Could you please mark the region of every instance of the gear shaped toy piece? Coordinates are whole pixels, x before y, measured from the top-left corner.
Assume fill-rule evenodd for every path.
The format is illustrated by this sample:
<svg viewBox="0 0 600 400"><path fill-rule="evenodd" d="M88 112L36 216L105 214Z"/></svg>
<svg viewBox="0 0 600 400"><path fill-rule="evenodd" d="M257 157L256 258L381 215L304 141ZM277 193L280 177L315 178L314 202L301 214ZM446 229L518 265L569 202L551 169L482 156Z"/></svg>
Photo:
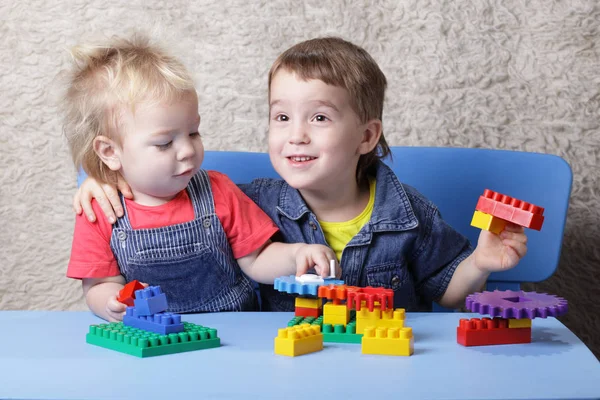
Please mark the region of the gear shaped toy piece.
<svg viewBox="0 0 600 400"><path fill-rule="evenodd" d="M317 296L318 288L325 285L343 285L345 281L334 279L323 279L322 281L316 282L307 281L303 282L298 279L294 274L289 276L283 276L275 279L274 284L275 290L291 294L308 295Z"/></svg>
<svg viewBox="0 0 600 400"><path fill-rule="evenodd" d="M557 317L566 314L568 310L568 303L564 298L544 293L517 291L508 290L504 291L495 290L494 292L486 291L472 294L467 296L466 301L466 308L473 312L490 315L492 317L500 317L509 319L533 319L537 317L545 318L549 317Z"/></svg>

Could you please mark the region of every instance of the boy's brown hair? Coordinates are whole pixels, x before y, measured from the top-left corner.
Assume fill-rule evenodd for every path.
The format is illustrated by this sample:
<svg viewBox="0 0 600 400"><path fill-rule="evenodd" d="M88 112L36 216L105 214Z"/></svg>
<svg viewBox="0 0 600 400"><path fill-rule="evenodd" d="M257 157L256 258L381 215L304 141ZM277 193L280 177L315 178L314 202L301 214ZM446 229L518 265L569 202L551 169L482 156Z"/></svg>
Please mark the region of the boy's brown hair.
<svg viewBox="0 0 600 400"><path fill-rule="evenodd" d="M384 98L387 85L386 77L372 57L362 48L338 37L327 37L308 40L297 44L287 50L276 59L269 72L269 97L272 81L276 73L282 69L295 73L303 80L316 79L320 80L327 84L345 88L349 93L352 107L359 117L362 123L375 119L382 120ZM390 149L382 132L380 139L376 147L369 153L362 155L359 160L357 168L357 180L360 184L365 181L367 175L372 174L377 161L390 155Z"/></svg>
<svg viewBox="0 0 600 400"><path fill-rule="evenodd" d="M105 43L81 45L75 47L70 51L73 61L72 68L65 78L66 86L62 104L64 116L64 130L76 168L82 167L88 175L102 182L114 181L115 175L101 160L95 152L93 147L94 139L101 134L121 143L119 116L125 106L134 112L137 105L143 102L169 103L178 100L190 92L195 93L194 82L183 64L156 44L152 43L149 37L138 32L128 38L114 37Z"/></svg>

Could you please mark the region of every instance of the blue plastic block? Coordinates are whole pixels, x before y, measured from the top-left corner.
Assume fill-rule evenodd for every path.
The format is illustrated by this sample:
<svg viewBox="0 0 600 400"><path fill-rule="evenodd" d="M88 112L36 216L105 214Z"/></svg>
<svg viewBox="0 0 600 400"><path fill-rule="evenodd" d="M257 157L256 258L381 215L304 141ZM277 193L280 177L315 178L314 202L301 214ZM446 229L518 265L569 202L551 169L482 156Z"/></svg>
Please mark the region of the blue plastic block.
<svg viewBox="0 0 600 400"><path fill-rule="evenodd" d="M129 326L143 330L165 335L172 333L184 332L184 326L181 320L181 316L176 314L168 313L160 313L148 316L143 316L139 315L134 307L127 307L126 314L123 318L123 323L125 326Z"/></svg>
<svg viewBox="0 0 600 400"><path fill-rule="evenodd" d="M274 288L279 291L288 293L293 294L308 295L317 296L318 291L318 287L325 285L343 285L345 281L334 279L324 279L324 283L321 284L317 283L302 283L297 281L295 275L291 275L289 276L283 276L275 279L274 284Z"/></svg>
<svg viewBox="0 0 600 400"><path fill-rule="evenodd" d="M139 316L147 315L151 315L163 312L168 308L168 305L166 295L161 290L159 286L152 286L147 288L135 291L135 295L134 306Z"/></svg>

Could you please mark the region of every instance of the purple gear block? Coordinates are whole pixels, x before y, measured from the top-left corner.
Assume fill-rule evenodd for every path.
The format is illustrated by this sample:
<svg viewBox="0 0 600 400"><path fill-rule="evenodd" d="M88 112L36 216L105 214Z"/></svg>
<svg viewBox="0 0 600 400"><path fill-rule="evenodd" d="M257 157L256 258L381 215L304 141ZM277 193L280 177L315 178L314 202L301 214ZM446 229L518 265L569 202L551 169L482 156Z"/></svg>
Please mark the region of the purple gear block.
<svg viewBox="0 0 600 400"><path fill-rule="evenodd" d="M274 284L275 290L291 294L308 295L317 296L319 286L336 285L343 285L345 281L328 278L323 279L324 283L316 283L306 282L304 283L297 281L295 275L288 276L283 276L275 279Z"/></svg>
<svg viewBox="0 0 600 400"><path fill-rule="evenodd" d="M517 319L533 319L537 317L546 318L549 316L556 317L566 314L568 310L568 303L564 298L544 293L517 291L508 290L504 291L496 290L492 292L486 291L469 295L466 298L466 308L473 312L477 312L481 314L488 314L493 317L497 317Z"/></svg>

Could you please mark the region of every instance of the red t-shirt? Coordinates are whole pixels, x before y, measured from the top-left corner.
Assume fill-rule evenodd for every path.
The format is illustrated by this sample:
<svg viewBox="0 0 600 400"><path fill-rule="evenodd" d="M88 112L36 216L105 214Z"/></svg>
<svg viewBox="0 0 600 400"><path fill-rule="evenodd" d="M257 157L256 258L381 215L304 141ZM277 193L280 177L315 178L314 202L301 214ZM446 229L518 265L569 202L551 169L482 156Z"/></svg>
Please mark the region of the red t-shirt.
<svg viewBox="0 0 600 400"><path fill-rule="evenodd" d="M215 211L223 227L236 259L246 256L264 245L278 229L271 219L224 174L214 171L208 172L215 205ZM98 218L96 222L92 223L88 221L84 214L77 215L67 276L71 278L100 278L120 275L117 262L110 247L110 240L113 226L108 222L96 201L92 200L92 206ZM138 204L131 200L124 199L132 229L156 228L187 222L194 219L194 209L187 190L183 190L174 199L160 206L146 206Z"/></svg>

